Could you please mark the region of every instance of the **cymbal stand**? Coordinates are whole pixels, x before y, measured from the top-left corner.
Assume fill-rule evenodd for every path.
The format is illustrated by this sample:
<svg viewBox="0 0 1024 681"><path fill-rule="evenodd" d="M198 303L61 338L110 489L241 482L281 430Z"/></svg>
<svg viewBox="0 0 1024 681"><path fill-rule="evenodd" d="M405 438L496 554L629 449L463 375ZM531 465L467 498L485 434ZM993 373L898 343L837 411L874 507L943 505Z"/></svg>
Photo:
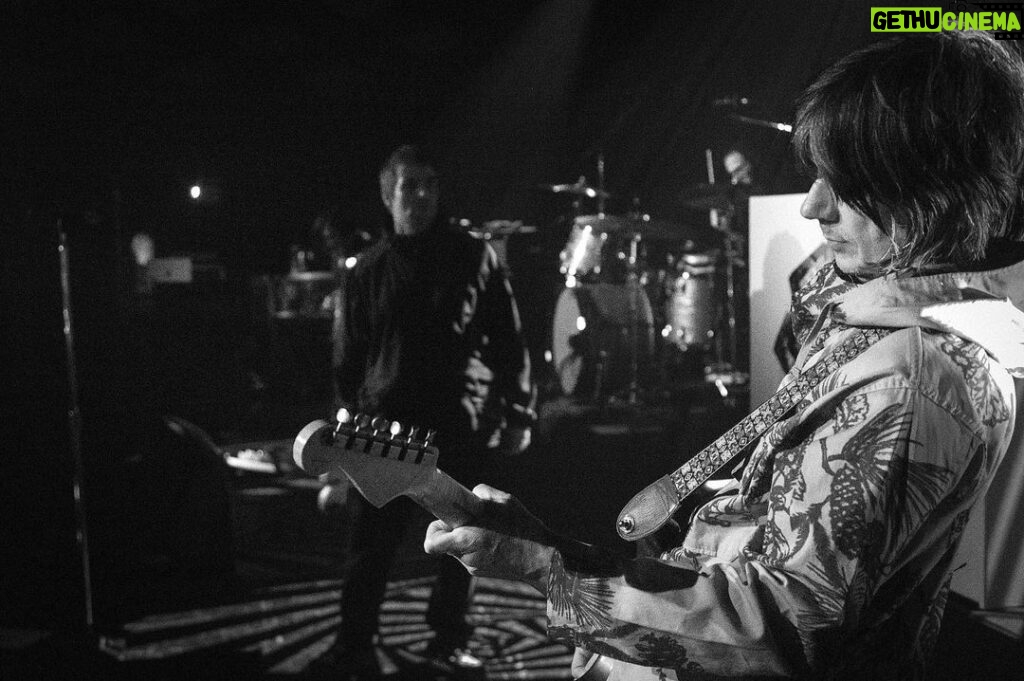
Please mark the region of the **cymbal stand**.
<svg viewBox="0 0 1024 681"><path fill-rule="evenodd" d="M728 363L735 369L738 355L736 303L735 302L735 273L734 268L737 251L735 235L732 231L727 231L724 238L725 255L726 293L726 318L729 347Z"/></svg>
<svg viewBox="0 0 1024 681"><path fill-rule="evenodd" d="M572 201L571 208L572 206L572 213L573 219L581 215L582 201L582 197L578 195L574 195ZM585 183L585 177L581 175L579 182Z"/></svg>
<svg viewBox="0 0 1024 681"><path fill-rule="evenodd" d="M746 383L749 378L737 369L738 349L735 278L735 266L740 260L741 250L739 241L741 237L730 228L733 209L719 212L717 229L723 233L723 238L725 265L725 321L729 354L725 355L723 340L715 339L716 363L705 372L707 380L715 383L724 398L728 392L725 386Z"/></svg>
<svg viewBox="0 0 1024 681"><path fill-rule="evenodd" d="M628 404L632 406L638 403L639 384L638 380L639 368L638 344L639 338L639 310L638 295L640 287L637 269L638 253L638 244L641 238L638 231L630 235L629 254L627 260L627 274L626 281L628 292L630 365L629 384L627 399Z"/></svg>

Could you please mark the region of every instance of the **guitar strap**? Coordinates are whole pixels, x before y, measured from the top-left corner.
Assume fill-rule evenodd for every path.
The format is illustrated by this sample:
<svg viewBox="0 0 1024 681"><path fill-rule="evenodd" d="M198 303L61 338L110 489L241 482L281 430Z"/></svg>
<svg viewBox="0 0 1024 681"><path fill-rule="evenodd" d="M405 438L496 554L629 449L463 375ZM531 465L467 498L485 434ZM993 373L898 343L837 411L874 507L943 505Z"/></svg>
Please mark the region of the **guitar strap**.
<svg viewBox="0 0 1024 681"><path fill-rule="evenodd" d="M654 482L636 495L628 502L618 516L616 527L618 533L624 540L635 541L650 535L664 525L679 508L682 500L699 488L718 471L730 464L750 444L758 439L773 425L780 420L826 377L894 330L889 328L869 328L859 330L833 350L823 359L806 370L796 372L795 376L766 401L724 434L676 470Z"/></svg>
<svg viewBox="0 0 1024 681"><path fill-rule="evenodd" d="M630 501L619 515L616 531L626 540L638 540L654 532L670 519L685 498L703 485L714 473L728 465L751 443L759 438L784 416L829 375L896 329L870 328L860 330L807 370L797 372L792 380L727 432L678 469L648 486ZM613 663L602 655L576 647L572 671L574 681L605 681L611 674Z"/></svg>

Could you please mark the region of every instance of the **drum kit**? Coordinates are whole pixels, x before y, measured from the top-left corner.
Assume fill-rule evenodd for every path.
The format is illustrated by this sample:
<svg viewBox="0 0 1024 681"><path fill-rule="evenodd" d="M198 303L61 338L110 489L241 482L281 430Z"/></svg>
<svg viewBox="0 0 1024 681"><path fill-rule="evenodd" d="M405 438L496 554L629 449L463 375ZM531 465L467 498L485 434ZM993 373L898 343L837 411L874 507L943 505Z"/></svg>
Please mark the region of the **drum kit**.
<svg viewBox="0 0 1024 681"><path fill-rule="evenodd" d="M713 382L720 386L746 383L746 376L738 370L736 327L735 272L742 262L742 238L728 227L727 217L732 214L727 190L697 188L684 196L683 203L694 209L714 208L720 212L725 229L694 228L656 219L635 209L621 215L605 212L605 202L614 196L603 188L603 170L599 161L599 186L588 185L585 176L570 184L539 185L545 191L571 197L573 208L567 240L557 257L562 283L551 319L550 340L545 356L553 370L557 390L566 396L593 403L623 402L632 406L673 391L673 383ZM463 221L470 234L503 248L503 237L538 231L517 221L495 221L478 226ZM709 231L722 246L701 251L694 246ZM588 212L582 208L589 200L597 203Z"/></svg>

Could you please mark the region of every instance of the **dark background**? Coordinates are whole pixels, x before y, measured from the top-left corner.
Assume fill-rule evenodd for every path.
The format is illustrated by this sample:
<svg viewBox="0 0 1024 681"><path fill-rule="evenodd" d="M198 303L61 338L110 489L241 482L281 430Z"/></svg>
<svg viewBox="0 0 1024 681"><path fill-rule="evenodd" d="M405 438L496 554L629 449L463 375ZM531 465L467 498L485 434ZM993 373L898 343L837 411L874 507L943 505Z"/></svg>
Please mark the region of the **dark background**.
<svg viewBox="0 0 1024 681"><path fill-rule="evenodd" d="M251 269L282 267L289 243L302 239L317 211L337 203L353 221L380 219L375 173L390 148L403 141L425 142L437 151L444 169L446 203L453 214L477 220L505 218L542 223L567 208L563 199L538 192L536 184L570 182L584 174L595 183L597 154L605 153L607 187L660 217L682 218L676 195L681 188L706 180L704 148L721 155L730 143L747 148L758 161L762 179L775 191L801 190L783 133L733 122L710 101L739 94L752 101L743 113L789 122L795 96L822 66L870 39L867 3L715 3L578 1L442 2L306 2L154 1L143 3L102 2L65 6L33 2L5 3L3 143L3 176L18 202L75 207L117 203L125 229L152 231L162 251L212 246ZM194 206L186 192L196 182L212 196Z"/></svg>
<svg viewBox="0 0 1024 681"><path fill-rule="evenodd" d="M680 203L681 190L707 180L704 150L746 149L766 190L783 193L806 189L782 132L738 122L714 100L744 95L743 115L790 123L795 97L823 66L871 40L867 2L627 2L611 0L364 2L310 0L301 3L215 0L51 3L5 1L0 42L0 154L3 317L7 445L0 455L0 496L4 503L1 543L15 556L2 562L1 624L73 628L81 619L81 574L74 538L68 368L63 325L57 234L67 233L89 517L98 563L97 588L113 594L124 580L168 567L145 563L145 539L176 522L177 537L201 524L204 499L220 498L218 473L198 445L185 453L169 445L154 415L173 408L219 440L291 436L305 420L280 418L281 429L252 395L253 366L265 361L246 348L259 324L246 307L247 282L254 275L285 272L290 244L305 242L314 217L332 206L348 224L374 226L383 221L376 175L382 160L397 143L420 142L435 150L441 164L443 200L450 214L476 221L515 218L551 231L570 210L567 199L540 190L537 185L596 179L597 158L604 155L611 213L624 211L636 198L648 213L696 233L707 233L707 216ZM157 293L144 304L132 295L127 238L139 230L154 235L158 254L213 253L229 275L219 283ZM513 276L520 303L527 309L547 311L558 238L554 254L544 251ZM278 385L277 405L292 401L315 372L295 370L293 385ZM99 599L108 623L128 616L108 597ZM527 317L533 334L543 334L544 317ZM198 203L187 198L194 182L206 189Z"/></svg>

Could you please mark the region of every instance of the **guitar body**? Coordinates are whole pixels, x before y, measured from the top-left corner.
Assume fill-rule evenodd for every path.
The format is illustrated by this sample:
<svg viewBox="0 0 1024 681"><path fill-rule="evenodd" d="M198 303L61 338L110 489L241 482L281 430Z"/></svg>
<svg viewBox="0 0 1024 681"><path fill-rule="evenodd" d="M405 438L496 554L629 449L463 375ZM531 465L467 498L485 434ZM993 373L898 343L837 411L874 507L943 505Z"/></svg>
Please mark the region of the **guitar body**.
<svg viewBox="0 0 1024 681"><path fill-rule="evenodd" d="M673 517L653 533L635 542L637 557L658 559L668 551L681 545L684 538L684 530ZM616 661L599 654L580 648L576 648L572 665L572 677L574 681L606 681L612 674ZM712 498L724 493L730 487L735 487L736 481L731 478L708 480L679 502L679 507L673 516L680 518L688 525L688 521L697 510Z"/></svg>

